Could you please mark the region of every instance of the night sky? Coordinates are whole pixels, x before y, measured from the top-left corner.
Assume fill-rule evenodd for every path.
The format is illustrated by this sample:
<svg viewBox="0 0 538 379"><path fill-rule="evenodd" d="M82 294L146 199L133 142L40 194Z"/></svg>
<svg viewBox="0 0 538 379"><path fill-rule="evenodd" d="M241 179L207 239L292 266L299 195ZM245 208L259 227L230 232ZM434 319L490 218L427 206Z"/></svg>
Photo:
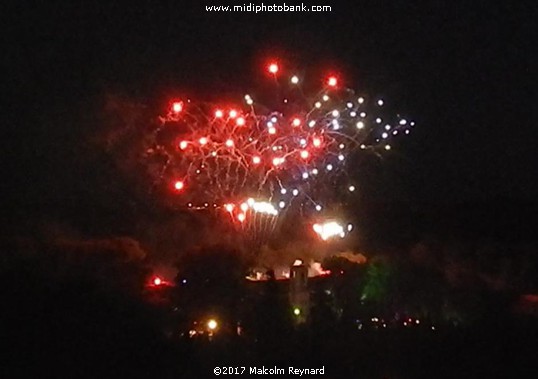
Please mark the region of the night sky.
<svg viewBox="0 0 538 379"><path fill-rule="evenodd" d="M392 159L365 174L365 189L374 200L453 204L465 202L506 200L527 202L536 200L538 167L534 152L537 134L534 120L536 63L533 56L534 45L531 38L537 17L535 1L474 1L470 2L436 1L424 2L392 1L321 2L332 5L332 13L309 14L265 13L206 13L203 6L211 0L190 6L177 1L137 1L43 3L16 2L3 12L2 48L4 101L2 149L4 154L2 189L5 211L77 214L90 207L100 207L110 213L121 212L122 200L128 197L128 186L117 177L109 161L92 147L92 133L101 127L104 98L114 92L157 106L166 104L169 96L179 94L197 98L214 98L220 93L240 97L263 79L260 66L270 57L282 58L288 65L306 70L312 77L330 68L339 71L348 85L385 98L418 122L414 135L398 144Z"/></svg>

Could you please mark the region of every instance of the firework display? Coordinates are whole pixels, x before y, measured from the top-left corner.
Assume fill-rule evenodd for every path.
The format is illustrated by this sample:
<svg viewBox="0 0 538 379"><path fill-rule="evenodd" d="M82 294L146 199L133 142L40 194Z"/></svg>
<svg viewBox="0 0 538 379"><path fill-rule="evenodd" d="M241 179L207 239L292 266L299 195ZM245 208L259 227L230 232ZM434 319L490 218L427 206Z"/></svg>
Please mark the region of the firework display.
<svg viewBox="0 0 538 379"><path fill-rule="evenodd" d="M293 207L308 217L319 220L332 205L356 190L356 183L349 179L350 157L365 153L379 154L390 150L393 139L410 133L414 123L397 114L390 117L385 100L378 98L373 99L340 86L338 76L328 76L319 92L312 95L304 94L301 79L296 74L284 75L277 62L271 62L267 67L268 80L274 80L278 95L276 103L269 107L263 102L258 103L253 95L247 94L236 104L210 104L179 100L172 101L167 114L160 118L160 124L153 132L145 152L145 159L158 167L154 178L156 185L168 187L175 196L175 203L190 209L216 208L229 215L231 220L247 230L254 228L269 233L273 230L280 215ZM329 236L320 229L320 235ZM343 230L336 235L345 234Z"/></svg>

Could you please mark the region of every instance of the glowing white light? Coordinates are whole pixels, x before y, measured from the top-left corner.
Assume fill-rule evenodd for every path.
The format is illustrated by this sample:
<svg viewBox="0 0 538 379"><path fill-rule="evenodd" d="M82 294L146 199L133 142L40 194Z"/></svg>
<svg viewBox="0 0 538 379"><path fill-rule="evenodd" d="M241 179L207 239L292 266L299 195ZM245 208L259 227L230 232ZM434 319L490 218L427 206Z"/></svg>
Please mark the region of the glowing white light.
<svg viewBox="0 0 538 379"><path fill-rule="evenodd" d="M358 115L362 118L365 118L367 114L365 113L367 112L362 112Z"/></svg>
<svg viewBox="0 0 538 379"><path fill-rule="evenodd" d="M396 131L395 129L393 132L393 135L397 135L398 133L397 129Z"/></svg>
<svg viewBox="0 0 538 379"><path fill-rule="evenodd" d="M216 157L217 156L217 152L215 151L214 151L210 154L214 157Z"/></svg>
<svg viewBox="0 0 538 379"><path fill-rule="evenodd" d="M322 105L321 102L317 101L319 102L317 102L314 104L315 108L321 108Z"/></svg>
<svg viewBox="0 0 538 379"><path fill-rule="evenodd" d="M226 140L226 143L225 143L227 147L233 147L234 145L234 143L232 139L230 139Z"/></svg>
<svg viewBox="0 0 538 379"><path fill-rule="evenodd" d="M356 123L356 127L359 129L363 129L364 127L364 122L360 121Z"/></svg>
<svg viewBox="0 0 538 379"><path fill-rule="evenodd" d="M274 124L270 121L267 122L267 127L273 127Z"/></svg>
<svg viewBox="0 0 538 379"><path fill-rule="evenodd" d="M410 121L410 126L414 126L415 124L416 123L412 121L411 123Z"/></svg>
<svg viewBox="0 0 538 379"><path fill-rule="evenodd" d="M345 144L341 143L339 146L339 149L344 149L345 148Z"/></svg>
<svg viewBox="0 0 538 379"><path fill-rule="evenodd" d="M280 201L279 203L279 207L282 209L285 208L286 204L284 201Z"/></svg>
<svg viewBox="0 0 538 379"><path fill-rule="evenodd" d="M216 110L215 112L215 116L216 118L220 118L223 117L223 111L221 110Z"/></svg>
<svg viewBox="0 0 538 379"><path fill-rule="evenodd" d="M348 232L352 231L353 227L353 225L352 224L348 224L347 227Z"/></svg>
<svg viewBox="0 0 538 379"><path fill-rule="evenodd" d="M403 119L399 121L399 124L402 125L406 125L407 124L407 120L405 119Z"/></svg>
<svg viewBox="0 0 538 379"><path fill-rule="evenodd" d="M253 104L253 100L252 99L248 99L247 101L246 99L246 103L249 105L252 105Z"/></svg>
<svg viewBox="0 0 538 379"><path fill-rule="evenodd" d="M388 150L392 149L391 148L391 146L389 145L385 145L385 149Z"/></svg>
<svg viewBox="0 0 538 379"><path fill-rule="evenodd" d="M283 162L284 164L285 159L282 157L278 157L273 159L273 165L277 166L282 164Z"/></svg>
<svg viewBox="0 0 538 379"><path fill-rule="evenodd" d="M253 198L249 198L248 200L247 198L247 204L252 207L254 205L255 201Z"/></svg>
<svg viewBox="0 0 538 379"><path fill-rule="evenodd" d="M295 75L293 76L292 76L290 80L292 84L297 84L299 82L299 78Z"/></svg>
<svg viewBox="0 0 538 379"><path fill-rule="evenodd" d="M353 107L353 103L349 102L347 102L346 107L351 109Z"/></svg>
<svg viewBox="0 0 538 379"><path fill-rule="evenodd" d="M281 194L286 194L287 192L288 191L284 188L283 188L280 190Z"/></svg>
<svg viewBox="0 0 538 379"><path fill-rule="evenodd" d="M254 212L266 214L274 216L278 215L278 211L277 210L271 203L267 202L261 202L255 201L252 206L252 208Z"/></svg>
<svg viewBox="0 0 538 379"><path fill-rule="evenodd" d="M237 111L233 110L232 109L229 113L229 117L231 118L235 118L237 115Z"/></svg>
<svg viewBox="0 0 538 379"><path fill-rule="evenodd" d="M333 128L334 130L338 130L340 128L340 124L339 126L338 120L334 119L332 122Z"/></svg>
<svg viewBox="0 0 538 379"><path fill-rule="evenodd" d="M391 126L387 124L386 126L385 124L385 130L389 131L391 128Z"/></svg>
<svg viewBox="0 0 538 379"><path fill-rule="evenodd" d="M300 144L301 146L305 146L307 142L306 139L302 138L300 140Z"/></svg>
<svg viewBox="0 0 538 379"><path fill-rule="evenodd" d="M405 130L405 134L409 134L411 132L409 130Z"/></svg>
<svg viewBox="0 0 538 379"><path fill-rule="evenodd" d="M210 330L215 330L217 328L218 324L215 320L212 319L208 321L207 325Z"/></svg>
<svg viewBox="0 0 538 379"><path fill-rule="evenodd" d="M237 217L240 222L244 222L246 218L246 217L244 213L239 213Z"/></svg>
<svg viewBox="0 0 538 379"><path fill-rule="evenodd" d="M334 168L333 167L332 164L328 164L326 167L327 170L330 171Z"/></svg>
<svg viewBox="0 0 538 379"><path fill-rule="evenodd" d="M358 103L360 104L364 103L364 98L363 97L359 97L358 99Z"/></svg>
<svg viewBox="0 0 538 379"><path fill-rule="evenodd" d="M338 160L340 161L344 161L345 160L345 156L341 154L339 155L338 156Z"/></svg>
<svg viewBox="0 0 538 379"><path fill-rule="evenodd" d="M380 118L376 118L376 123L380 124L382 121L382 119Z"/></svg>
<svg viewBox="0 0 538 379"><path fill-rule="evenodd" d="M323 95L322 100L326 102L329 100L329 96L327 95Z"/></svg>
<svg viewBox="0 0 538 379"><path fill-rule="evenodd" d="M308 124L309 127L311 128L315 126L316 122L313 120L311 120Z"/></svg>
<svg viewBox="0 0 538 379"><path fill-rule="evenodd" d="M315 175L317 175L319 171L317 170L319 169L315 168L312 170L312 174Z"/></svg>
<svg viewBox="0 0 538 379"><path fill-rule="evenodd" d="M299 193L298 189L293 189L292 194L294 195L292 196L297 196Z"/></svg>
<svg viewBox="0 0 538 379"><path fill-rule="evenodd" d="M366 145L365 144L361 144L360 146L361 147L359 148L364 150L366 147Z"/></svg>
<svg viewBox="0 0 538 379"><path fill-rule="evenodd" d="M272 127L269 127L268 132L268 133L272 135L276 134L276 128Z"/></svg>
<svg viewBox="0 0 538 379"><path fill-rule="evenodd" d="M339 117L339 111L335 109L335 110L332 111L332 117Z"/></svg>
<svg viewBox="0 0 538 379"><path fill-rule="evenodd" d="M332 237L345 235L344 229L341 225L334 221L329 221L331 222L326 222L322 224L314 224L313 227L314 230L320 237L324 241Z"/></svg>
<svg viewBox="0 0 538 379"><path fill-rule="evenodd" d="M232 204L225 204L224 206L226 210L226 211L231 212L233 211L234 207L234 205Z"/></svg>
<svg viewBox="0 0 538 379"><path fill-rule="evenodd" d="M356 117L357 113L355 111L351 111L350 114L351 117Z"/></svg>
<svg viewBox="0 0 538 379"><path fill-rule="evenodd" d="M382 99L379 99L377 102L378 106L383 106L384 102Z"/></svg>
<svg viewBox="0 0 538 379"><path fill-rule="evenodd" d="M316 205L315 209L317 210L315 211L321 211L322 208L321 205L317 204L319 205Z"/></svg>
<svg viewBox="0 0 538 379"><path fill-rule="evenodd" d="M279 120L276 119L278 118L274 116L271 118L271 122L275 123Z"/></svg>
<svg viewBox="0 0 538 379"><path fill-rule="evenodd" d="M354 187L356 186L350 185L348 188L348 189L350 192L354 192L356 188Z"/></svg>
<svg viewBox="0 0 538 379"><path fill-rule="evenodd" d="M245 202L240 205L240 209L244 212L246 212L248 210L249 206L247 202Z"/></svg>
<svg viewBox="0 0 538 379"><path fill-rule="evenodd" d="M302 178L304 179L308 179L309 175L307 172L305 172L302 174Z"/></svg>
<svg viewBox="0 0 538 379"><path fill-rule="evenodd" d="M381 134L383 135L381 135L383 139L385 139L389 136L388 135L385 131L384 133Z"/></svg>

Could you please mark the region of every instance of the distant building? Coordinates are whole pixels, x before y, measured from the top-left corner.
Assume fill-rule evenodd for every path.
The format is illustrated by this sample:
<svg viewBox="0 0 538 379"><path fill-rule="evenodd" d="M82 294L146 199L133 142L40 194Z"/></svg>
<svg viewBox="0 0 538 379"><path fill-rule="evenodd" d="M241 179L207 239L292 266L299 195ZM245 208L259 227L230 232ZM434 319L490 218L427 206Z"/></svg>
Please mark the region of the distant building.
<svg viewBox="0 0 538 379"><path fill-rule="evenodd" d="M310 308L310 295L308 285L308 268L301 262L297 262L290 268L289 291L289 301L295 318L298 323L304 323L308 319Z"/></svg>

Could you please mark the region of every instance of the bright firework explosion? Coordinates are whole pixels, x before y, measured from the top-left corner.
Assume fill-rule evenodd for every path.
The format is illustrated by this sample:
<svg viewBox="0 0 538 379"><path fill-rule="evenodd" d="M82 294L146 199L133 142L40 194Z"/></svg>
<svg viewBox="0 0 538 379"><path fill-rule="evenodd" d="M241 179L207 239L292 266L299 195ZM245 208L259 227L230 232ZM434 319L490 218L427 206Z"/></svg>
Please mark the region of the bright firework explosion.
<svg viewBox="0 0 538 379"><path fill-rule="evenodd" d="M227 214L232 222L260 243L266 242L275 228L282 213L294 208L307 217L323 220L323 212L341 202L344 194L353 194L357 185L349 181L346 170L350 156L361 152L380 153L391 149L391 141L400 135L409 134L414 123L398 115L388 116L384 99L369 99L341 86L336 76L330 76L321 90L312 96L304 95L299 76L279 77L278 63L271 63L267 68L277 85L279 92L285 87L287 91L286 95L279 94L278 103L271 109L261 105L249 94L245 95L242 102L234 106L176 101L172 102L168 114L160 119L160 125L154 130L147 146L145 158L159 169L153 172L155 184L167 186L175 193L177 203L191 209L215 209Z"/></svg>

